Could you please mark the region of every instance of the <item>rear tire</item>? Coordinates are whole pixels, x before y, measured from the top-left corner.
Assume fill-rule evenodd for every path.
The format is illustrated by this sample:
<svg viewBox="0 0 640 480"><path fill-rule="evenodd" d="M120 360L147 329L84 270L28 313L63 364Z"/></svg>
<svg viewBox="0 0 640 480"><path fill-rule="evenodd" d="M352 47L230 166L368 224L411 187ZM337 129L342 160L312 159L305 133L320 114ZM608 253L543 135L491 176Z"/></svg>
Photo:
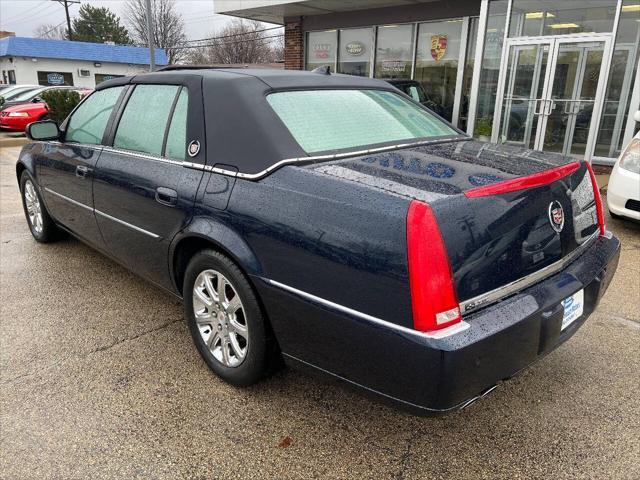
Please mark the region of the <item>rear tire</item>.
<svg viewBox="0 0 640 480"><path fill-rule="evenodd" d="M48 213L44 204L38 187L35 181L29 172L25 169L20 178L20 188L23 207L26 219L31 232L35 240L41 243L49 243L57 240L60 235L60 231Z"/></svg>
<svg viewBox="0 0 640 480"><path fill-rule="evenodd" d="M268 329L256 296L247 279L237 266L227 257L214 250L204 250L195 254L189 263L185 273L183 291L185 315L192 338L199 352L211 370L228 383L238 386L247 386L255 383L263 377L267 370L270 350L267 335Z"/></svg>

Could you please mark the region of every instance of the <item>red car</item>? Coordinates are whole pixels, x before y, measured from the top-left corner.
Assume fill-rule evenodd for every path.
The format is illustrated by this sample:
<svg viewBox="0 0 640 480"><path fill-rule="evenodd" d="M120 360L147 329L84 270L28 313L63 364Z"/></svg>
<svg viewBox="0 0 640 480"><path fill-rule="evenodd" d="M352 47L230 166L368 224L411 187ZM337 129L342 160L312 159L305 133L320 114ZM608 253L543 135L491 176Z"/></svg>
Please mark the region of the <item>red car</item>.
<svg viewBox="0 0 640 480"><path fill-rule="evenodd" d="M41 102L35 103L27 103L8 107L0 112L0 129L6 131L11 131L20 132L25 131L28 124L45 118L49 111L46 103Z"/></svg>

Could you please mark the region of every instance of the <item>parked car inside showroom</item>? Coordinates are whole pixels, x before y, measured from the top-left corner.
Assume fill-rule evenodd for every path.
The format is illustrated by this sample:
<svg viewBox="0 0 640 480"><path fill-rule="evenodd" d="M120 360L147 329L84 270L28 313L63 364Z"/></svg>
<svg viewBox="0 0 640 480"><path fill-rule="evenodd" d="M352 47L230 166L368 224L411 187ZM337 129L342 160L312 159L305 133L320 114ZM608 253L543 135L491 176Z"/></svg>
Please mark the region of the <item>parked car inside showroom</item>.
<svg viewBox="0 0 640 480"><path fill-rule="evenodd" d="M640 221L640 130L624 149L614 165L607 187L607 201L610 213L614 217L622 217ZM634 116L634 120L640 123L640 111L637 111Z"/></svg>
<svg viewBox="0 0 640 480"><path fill-rule="evenodd" d="M479 142L467 136L382 80L310 72L187 68L171 67L163 71L111 80L100 84L60 126L50 121L31 123L27 133L35 142L23 147L16 168L27 223L36 242L51 242L67 231L132 270L149 282L184 300L184 314L197 350L214 373L234 385L245 386L260 380L281 357L289 365L328 375L415 412L426 415L465 407L570 338L594 311L617 269L620 241L606 229L600 196L590 164L568 157Z"/></svg>

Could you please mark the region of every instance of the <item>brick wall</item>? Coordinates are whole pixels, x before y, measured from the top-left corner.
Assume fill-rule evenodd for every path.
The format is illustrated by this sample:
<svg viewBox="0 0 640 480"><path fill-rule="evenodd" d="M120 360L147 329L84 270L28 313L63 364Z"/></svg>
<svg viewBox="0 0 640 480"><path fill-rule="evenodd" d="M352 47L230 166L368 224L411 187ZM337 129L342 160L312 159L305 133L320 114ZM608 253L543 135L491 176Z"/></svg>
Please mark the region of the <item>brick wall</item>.
<svg viewBox="0 0 640 480"><path fill-rule="evenodd" d="M299 19L294 21L286 21L285 26L285 48L284 53L285 69L300 70L304 69L304 55L303 50L304 46L302 26L302 21Z"/></svg>

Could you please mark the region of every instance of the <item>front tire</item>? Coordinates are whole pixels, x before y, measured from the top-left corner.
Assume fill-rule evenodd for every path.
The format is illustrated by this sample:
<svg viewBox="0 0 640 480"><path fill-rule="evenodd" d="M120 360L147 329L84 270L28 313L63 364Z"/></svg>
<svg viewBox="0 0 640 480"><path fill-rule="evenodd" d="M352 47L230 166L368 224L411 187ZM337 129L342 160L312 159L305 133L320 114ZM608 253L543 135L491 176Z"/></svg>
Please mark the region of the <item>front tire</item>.
<svg viewBox="0 0 640 480"><path fill-rule="evenodd" d="M207 364L216 374L229 383L238 386L246 386L257 382L266 373L268 361L268 344L266 323L256 296L247 279L234 263L225 256L213 250L203 250L192 258L186 270L183 287L183 291L185 314L192 338L199 352Z"/></svg>
<svg viewBox="0 0 640 480"><path fill-rule="evenodd" d="M28 171L24 170L20 178L20 188L23 207L28 225L35 240L41 243L47 243L55 241L59 238L59 230L50 216L47 211L35 181Z"/></svg>

